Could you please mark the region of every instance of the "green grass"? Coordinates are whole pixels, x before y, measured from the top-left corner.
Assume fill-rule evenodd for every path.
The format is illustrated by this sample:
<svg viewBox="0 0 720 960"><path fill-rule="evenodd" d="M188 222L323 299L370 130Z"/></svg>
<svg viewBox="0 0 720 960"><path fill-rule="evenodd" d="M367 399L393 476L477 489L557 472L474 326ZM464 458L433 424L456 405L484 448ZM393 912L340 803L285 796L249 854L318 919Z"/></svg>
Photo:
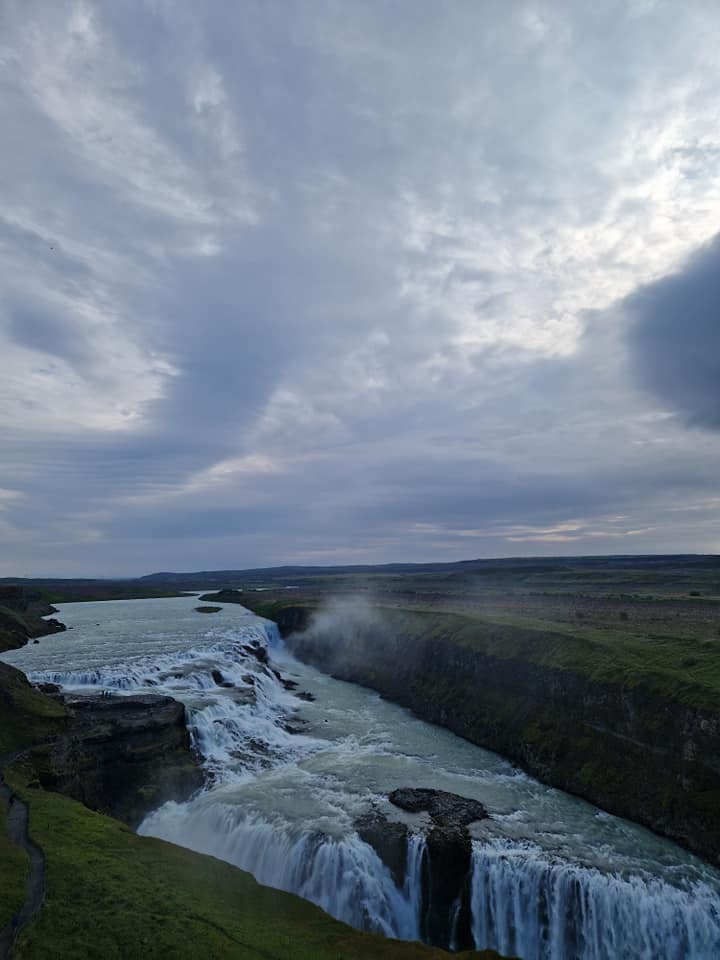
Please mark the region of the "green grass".
<svg viewBox="0 0 720 960"><path fill-rule="evenodd" d="M3 605L0 605L0 651L14 649L23 645L28 635L27 625L23 617L17 612Z"/></svg>
<svg viewBox="0 0 720 960"><path fill-rule="evenodd" d="M381 608L391 632L422 642L428 640L467 646L501 659L518 659L585 675L599 682L607 682L630 687L642 686L683 703L715 710L720 696L720 636L698 636L691 631L674 635L662 633L634 632L632 621L627 629L541 620L502 614L487 616L477 613L454 613L416 608ZM284 604L267 602L256 606L263 616L273 617L281 612Z"/></svg>
<svg viewBox="0 0 720 960"><path fill-rule="evenodd" d="M44 849L48 863L47 900L37 921L21 936L16 949L16 960L43 960L53 958L124 960L128 958L188 960L223 958L274 958L288 960L429 960L450 955L422 945L389 940L354 931L300 898L261 886L249 875L222 862L155 839L140 837L119 822L91 811L68 798L23 786L29 774L14 768L12 784L30 804L30 829L33 839ZM493 953L473 953L466 956L492 958Z"/></svg>
<svg viewBox="0 0 720 960"><path fill-rule="evenodd" d="M526 617L501 611L450 612L427 605L419 598L412 606L382 606L388 601L384 598L378 601L390 631L421 641L430 640L467 646L502 659L515 658L585 675L596 681L631 687L643 687L685 704L715 710L720 697L720 620L701 623L691 620L654 622L638 617L630 604L631 616L626 620L610 617L606 623L596 617L592 622L571 618L571 611L567 620ZM311 612L321 605L316 596L304 602L300 597L256 599L247 593L244 602L260 615L275 620L288 608L304 608Z"/></svg>
<svg viewBox="0 0 720 960"><path fill-rule="evenodd" d="M4 927L20 909L24 900L24 886L29 864L27 854L9 841L6 831L6 818L7 808L4 801L0 798L0 930Z"/></svg>
<svg viewBox="0 0 720 960"><path fill-rule="evenodd" d="M430 630L438 635L449 629L449 617L453 618L453 639L503 658L519 657L548 666L579 672L599 681L618 683L629 687L644 686L684 703L716 709L720 692L720 637L698 636L691 632L679 634L634 632L631 622L626 631L613 626L607 628L499 616L490 618L429 613L428 617L435 621Z"/></svg>
<svg viewBox="0 0 720 960"><path fill-rule="evenodd" d="M12 752L38 743L60 731L66 712L64 706L52 698L34 690L20 671L0 662L0 754Z"/></svg>
<svg viewBox="0 0 720 960"><path fill-rule="evenodd" d="M11 622L19 628L24 629L25 625L25 621L22 615L18 612L4 605L0 605L0 616L4 618L8 618Z"/></svg>

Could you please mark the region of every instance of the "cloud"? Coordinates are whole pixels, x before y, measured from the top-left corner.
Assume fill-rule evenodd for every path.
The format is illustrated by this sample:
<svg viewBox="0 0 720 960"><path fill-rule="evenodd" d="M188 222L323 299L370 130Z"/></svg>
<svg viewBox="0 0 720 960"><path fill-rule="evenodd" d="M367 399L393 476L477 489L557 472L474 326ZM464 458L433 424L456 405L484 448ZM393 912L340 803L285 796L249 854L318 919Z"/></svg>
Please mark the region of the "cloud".
<svg viewBox="0 0 720 960"><path fill-rule="evenodd" d="M702 4L679 19L668 5L457 3L440 15L432 5L314 3L310 15L302 4L184 5L168 0L105 4L88 0L9 0L0 13L0 121L11 149L0 155L0 284L0 433L3 488L22 494L3 501L4 573L130 573L170 567L228 567L317 558L448 559L522 551L720 549L713 497L720 457L715 435L687 429L686 423L713 426L711 331L694 319L694 340L673 345L670 304L711 294L709 251L677 268L716 233L720 185L716 120L720 13Z"/></svg>
<svg viewBox="0 0 720 960"><path fill-rule="evenodd" d="M668 409L677 413L689 424L715 430L720 429L720 236L694 254L680 270L639 290L627 300L626 307L630 321L628 336L634 373L640 383Z"/></svg>

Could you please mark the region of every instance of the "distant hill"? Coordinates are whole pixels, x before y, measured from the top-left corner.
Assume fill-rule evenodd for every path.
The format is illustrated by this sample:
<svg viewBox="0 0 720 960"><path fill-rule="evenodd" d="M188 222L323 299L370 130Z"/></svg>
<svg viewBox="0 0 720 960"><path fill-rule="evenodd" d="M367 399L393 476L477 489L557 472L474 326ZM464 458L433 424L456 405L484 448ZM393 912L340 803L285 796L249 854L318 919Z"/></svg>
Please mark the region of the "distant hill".
<svg viewBox="0 0 720 960"><path fill-rule="evenodd" d="M693 588L701 590L703 595L720 593L720 555L636 555L498 558L445 562L336 565L286 565L271 567L193 571L161 571L134 578L79 579L45 578L0 578L0 585L16 585L39 592L50 603L76 601L177 596L187 591L272 588L298 586L326 591L342 591L383 589L444 592L447 587L459 591L472 583L507 591L512 585L525 590L596 590L602 587L634 592L640 585L660 590Z"/></svg>

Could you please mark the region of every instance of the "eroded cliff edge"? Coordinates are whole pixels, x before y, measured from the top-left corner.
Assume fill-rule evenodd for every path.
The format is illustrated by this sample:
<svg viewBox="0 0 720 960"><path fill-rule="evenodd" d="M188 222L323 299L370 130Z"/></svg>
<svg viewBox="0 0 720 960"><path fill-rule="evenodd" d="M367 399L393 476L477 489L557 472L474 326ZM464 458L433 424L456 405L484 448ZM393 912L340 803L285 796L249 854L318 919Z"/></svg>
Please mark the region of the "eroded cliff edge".
<svg viewBox="0 0 720 960"><path fill-rule="evenodd" d="M92 809L111 815L134 827L141 821L146 813L168 800L183 801L202 785L203 779L199 760L193 751L182 704L169 697L150 694L107 698L99 695L63 696L49 685L35 689L20 671L0 661L0 755L25 751L33 772L35 785L77 799Z"/></svg>
<svg viewBox="0 0 720 960"><path fill-rule="evenodd" d="M711 686L694 684L648 665L631 669L620 651L597 650L592 643L548 630L529 630L457 614L377 609L368 618L314 617L315 608L298 603L275 603L246 593L242 603L259 614L275 620L294 655L337 677L373 688L387 698L477 744L502 754L542 781L582 797L612 813L631 819L687 847L713 864L720 864L720 703Z"/></svg>

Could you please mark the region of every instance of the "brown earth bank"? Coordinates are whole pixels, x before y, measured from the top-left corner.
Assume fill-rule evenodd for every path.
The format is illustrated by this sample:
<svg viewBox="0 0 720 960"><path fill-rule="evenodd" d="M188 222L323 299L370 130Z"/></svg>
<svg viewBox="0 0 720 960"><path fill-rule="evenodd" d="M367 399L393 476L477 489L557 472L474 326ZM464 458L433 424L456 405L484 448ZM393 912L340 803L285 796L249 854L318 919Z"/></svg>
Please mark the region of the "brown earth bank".
<svg viewBox="0 0 720 960"><path fill-rule="evenodd" d="M319 602L248 592L240 601L249 609L276 621L293 654L338 678L364 685L472 742L502 754L545 783L573 793L610 812L635 821L679 843L715 865L720 865L720 702L710 668L691 682L663 646L663 659L644 661L635 657L635 647L621 636L594 638L594 634L481 620L477 615L373 607L358 614L352 607L316 616Z"/></svg>

